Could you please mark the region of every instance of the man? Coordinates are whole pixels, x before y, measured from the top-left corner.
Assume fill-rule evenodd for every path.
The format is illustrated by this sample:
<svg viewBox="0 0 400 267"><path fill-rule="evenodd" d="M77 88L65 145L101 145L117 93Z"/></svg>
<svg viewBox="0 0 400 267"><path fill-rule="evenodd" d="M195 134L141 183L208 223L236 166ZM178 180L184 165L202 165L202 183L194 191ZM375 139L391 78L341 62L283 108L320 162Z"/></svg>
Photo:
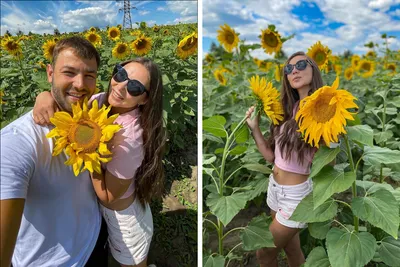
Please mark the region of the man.
<svg viewBox="0 0 400 267"><path fill-rule="evenodd" d="M31 111L1 130L1 194L0 227L1 253L0 266L9 267L12 258L13 267L26 266L83 266L88 263L94 266L107 266L107 253L104 249L104 238L98 238L100 230L101 218L95 193L88 172L84 172L75 177L70 166L64 164L67 158L64 152L52 158L54 142L51 138L46 138L46 134L53 128L37 125L32 117ZM98 53L94 47L86 40L79 37L72 37L58 41L53 51L53 63L47 67L47 74L48 80L51 84L51 92L61 111L71 112L71 104L78 101L82 103L85 97L90 98L95 91L97 72L100 61Z"/></svg>

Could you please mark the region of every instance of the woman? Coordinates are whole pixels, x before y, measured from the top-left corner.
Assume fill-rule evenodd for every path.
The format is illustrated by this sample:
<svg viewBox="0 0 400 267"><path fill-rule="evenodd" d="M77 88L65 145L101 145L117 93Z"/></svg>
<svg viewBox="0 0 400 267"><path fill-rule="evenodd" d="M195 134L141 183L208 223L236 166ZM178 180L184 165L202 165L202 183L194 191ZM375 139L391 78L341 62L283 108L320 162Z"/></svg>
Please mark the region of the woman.
<svg viewBox="0 0 400 267"><path fill-rule="evenodd" d="M100 208L108 227L110 249L113 256L122 266L147 266L147 257L153 232L153 222L149 204L152 197L161 195L164 177L162 160L165 137L162 119L162 101L163 89L161 72L155 63L146 58L137 58L115 66L109 85L108 92L95 95L90 99L89 104L96 98L100 107L104 104L112 106L110 114L120 114L114 123L119 123L123 127L108 144L112 153L112 160L103 166L102 174L95 173L91 174L92 183L100 202ZM48 107L52 106L54 101L50 93L42 93L37 97L34 113L34 118L41 118L53 113Z"/></svg>
<svg viewBox="0 0 400 267"><path fill-rule="evenodd" d="M276 248L265 248L257 251L257 256L260 266L278 266L277 257L281 249L285 251L290 266L300 266L305 260L300 245L299 230L306 227L305 223L296 222L289 219L295 209L302 199L312 191L312 180L308 178L313 157L316 150L303 140L298 130L298 126L294 118L299 108L299 102L319 88L323 86L321 74L316 63L303 52L298 52L289 57L285 64L281 93L281 99L284 110L284 118L280 125L271 125L270 137L265 140L259 127L259 116L251 120L251 115L254 110L252 106L246 113L248 126L251 130L255 141L260 152L266 160L274 164L273 172L270 176L267 197L267 203L270 208L273 220L270 226Z"/></svg>

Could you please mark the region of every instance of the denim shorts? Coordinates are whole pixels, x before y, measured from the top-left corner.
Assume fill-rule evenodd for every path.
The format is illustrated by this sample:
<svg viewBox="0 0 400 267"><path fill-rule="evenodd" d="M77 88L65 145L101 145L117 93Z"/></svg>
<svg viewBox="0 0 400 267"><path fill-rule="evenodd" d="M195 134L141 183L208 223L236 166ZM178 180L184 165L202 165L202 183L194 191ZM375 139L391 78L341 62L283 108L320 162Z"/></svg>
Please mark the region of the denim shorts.
<svg viewBox="0 0 400 267"><path fill-rule="evenodd" d="M269 182L267 196L267 203L271 210L276 211L276 220L281 224L287 227L292 228L306 228L307 224L305 223L293 221L289 219L300 202L306 196L311 192L313 187L311 178L301 184L293 185L281 185L277 183L274 179L272 172L269 178Z"/></svg>
<svg viewBox="0 0 400 267"><path fill-rule="evenodd" d="M145 260L148 254L153 233L153 220L149 204L147 202L144 209L139 201L135 199L135 200L127 209L119 211L109 209L100 204L100 209L106 222L109 236L108 238L110 250L115 260L124 265L136 265Z"/></svg>

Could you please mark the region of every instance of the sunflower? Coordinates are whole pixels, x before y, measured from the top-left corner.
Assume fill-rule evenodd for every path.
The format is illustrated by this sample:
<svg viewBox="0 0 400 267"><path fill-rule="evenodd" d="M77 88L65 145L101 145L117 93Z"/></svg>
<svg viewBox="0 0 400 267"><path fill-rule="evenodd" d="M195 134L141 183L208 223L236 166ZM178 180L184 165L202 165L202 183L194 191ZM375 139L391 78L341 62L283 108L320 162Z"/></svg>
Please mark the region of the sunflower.
<svg viewBox="0 0 400 267"><path fill-rule="evenodd" d="M101 44L102 40L100 35L95 32L89 31L85 36L85 38L91 42L95 47L97 47L101 46Z"/></svg>
<svg viewBox="0 0 400 267"><path fill-rule="evenodd" d="M280 64L276 64L275 66L275 70L274 74L275 76L275 80L279 82L281 81L282 70L284 65L282 64L278 65Z"/></svg>
<svg viewBox="0 0 400 267"><path fill-rule="evenodd" d="M279 52L282 46L282 42L279 33L270 30L270 29L266 29L262 31L261 36L261 44L267 54L271 54Z"/></svg>
<svg viewBox="0 0 400 267"><path fill-rule="evenodd" d="M280 95L276 88L272 85L271 81L267 83L265 78L261 78L257 75L253 76L248 80L250 84L250 88L253 92L257 99L259 103L262 103L263 109L266 114L271 120L274 125L280 124L278 122L283 120L284 111L280 101Z"/></svg>
<svg viewBox="0 0 400 267"><path fill-rule="evenodd" d="M154 26L153 29L154 32L157 32L161 29L157 26Z"/></svg>
<svg viewBox="0 0 400 267"><path fill-rule="evenodd" d="M375 70L375 64L373 61L367 60L360 60L360 61L357 68L358 74L364 78L367 78L372 76Z"/></svg>
<svg viewBox="0 0 400 267"><path fill-rule="evenodd" d="M119 28L117 27L112 27L108 29L108 35L109 39L113 40L114 41L118 40L120 37L121 33Z"/></svg>
<svg viewBox="0 0 400 267"><path fill-rule="evenodd" d="M40 61L36 64L41 68L46 69L46 64L43 63L43 61Z"/></svg>
<svg viewBox="0 0 400 267"><path fill-rule="evenodd" d="M235 32L229 25L225 24L222 26L220 26L221 30L217 30L218 34L217 38L218 40L227 52L231 53L234 48L237 47L237 46L239 42L239 38L237 34Z"/></svg>
<svg viewBox="0 0 400 267"><path fill-rule="evenodd" d="M351 63L353 68L356 69L358 66L360 59L361 58L357 55L353 55L351 59Z"/></svg>
<svg viewBox="0 0 400 267"><path fill-rule="evenodd" d="M396 65L393 63L389 63L385 65L385 69L390 71L389 75L393 75L396 74Z"/></svg>
<svg viewBox="0 0 400 267"><path fill-rule="evenodd" d="M130 54L130 50L128 46L128 44L122 42L118 42L114 47L112 50L112 56L119 59L123 60L126 56Z"/></svg>
<svg viewBox="0 0 400 267"><path fill-rule="evenodd" d="M354 72L354 69L351 67L350 67L346 69L344 73L344 76L346 80L351 80L353 76Z"/></svg>
<svg viewBox="0 0 400 267"><path fill-rule="evenodd" d="M214 71L214 76L217 81L222 85L225 86L227 84L227 80L224 76L223 73L225 72L219 69L218 69Z"/></svg>
<svg viewBox="0 0 400 267"><path fill-rule="evenodd" d="M260 63L261 61L261 60L255 57L254 56L253 61L258 67Z"/></svg>
<svg viewBox="0 0 400 267"><path fill-rule="evenodd" d="M131 34L129 35L134 36L140 36L142 34L140 30L135 30L129 33Z"/></svg>
<svg viewBox="0 0 400 267"><path fill-rule="evenodd" d="M267 61L259 60L258 65L259 69L262 71L268 72L271 67L272 67L273 63L269 61Z"/></svg>
<svg viewBox="0 0 400 267"><path fill-rule="evenodd" d="M369 58L375 58L376 57L376 53L372 50L371 50L367 52L366 57Z"/></svg>
<svg viewBox="0 0 400 267"><path fill-rule="evenodd" d="M50 120L55 126L46 136L48 138L55 138L55 143L52 155L56 156L61 153L64 149L69 158L65 163L67 165L72 165L75 176L87 169L91 172L95 171L101 174L101 169L100 162L107 162L111 160L111 157L104 158L100 156L107 156L111 154L107 147L106 142L110 141L114 134L120 130L121 126L113 123L118 114L113 115L107 118L108 113L111 108L104 105L100 110L95 99L89 111L86 98L83 104L83 109L78 102L72 105L73 116L66 112L56 112ZM83 169L81 164L84 164Z"/></svg>
<svg viewBox="0 0 400 267"><path fill-rule="evenodd" d="M352 94L345 90L337 90L339 83L339 77L338 75L332 86L324 86L320 88L311 95L300 101L300 108L295 117L299 127L298 131L303 133L305 141L312 146L319 147L320 139L322 138L327 146L329 147L330 142L338 142L338 135L341 133L346 133L344 127L346 124L346 119L354 121L353 114L346 110L359 107L353 101L357 99Z"/></svg>
<svg viewBox="0 0 400 267"><path fill-rule="evenodd" d="M319 40L318 42L309 48L307 54L309 56L316 62L320 70L325 70L326 73L328 69L328 60L330 56L331 52L331 51L327 46L323 46Z"/></svg>
<svg viewBox="0 0 400 267"><path fill-rule="evenodd" d="M0 105L4 105L8 103L4 101L3 100L4 92L2 91L0 91Z"/></svg>
<svg viewBox="0 0 400 267"><path fill-rule="evenodd" d="M342 70L342 66L339 64L335 64L334 63L333 68L337 75L341 75L340 74Z"/></svg>
<svg viewBox="0 0 400 267"><path fill-rule="evenodd" d="M151 50L152 46L152 39L148 37L145 37L143 33L141 36L131 43L131 47L134 53L135 54L139 56L145 55L146 54Z"/></svg>
<svg viewBox="0 0 400 267"><path fill-rule="evenodd" d="M44 56L47 60L51 62L53 58L53 51L55 47L56 43L54 40L47 40L42 47L43 49Z"/></svg>
<svg viewBox="0 0 400 267"><path fill-rule="evenodd" d="M163 32L164 35L168 35L169 33L168 29L165 29Z"/></svg>
<svg viewBox="0 0 400 267"><path fill-rule="evenodd" d="M209 63L213 63L215 60L215 59L211 54L207 54L205 58L205 61Z"/></svg>
<svg viewBox="0 0 400 267"><path fill-rule="evenodd" d="M89 31L92 32L96 32L96 28L92 27L90 27Z"/></svg>
<svg viewBox="0 0 400 267"><path fill-rule="evenodd" d="M336 55L331 55L333 56L330 56L329 60L333 63L338 64L340 62L340 58Z"/></svg>
<svg viewBox="0 0 400 267"><path fill-rule="evenodd" d="M11 38L7 38L2 41L2 47L11 55L18 58L22 57L22 49L20 43Z"/></svg>
<svg viewBox="0 0 400 267"><path fill-rule="evenodd" d="M177 49L177 55L182 59L184 59L193 54L197 52L198 38L198 36L196 32L193 32L193 33L185 37L184 38L184 39L179 42Z"/></svg>

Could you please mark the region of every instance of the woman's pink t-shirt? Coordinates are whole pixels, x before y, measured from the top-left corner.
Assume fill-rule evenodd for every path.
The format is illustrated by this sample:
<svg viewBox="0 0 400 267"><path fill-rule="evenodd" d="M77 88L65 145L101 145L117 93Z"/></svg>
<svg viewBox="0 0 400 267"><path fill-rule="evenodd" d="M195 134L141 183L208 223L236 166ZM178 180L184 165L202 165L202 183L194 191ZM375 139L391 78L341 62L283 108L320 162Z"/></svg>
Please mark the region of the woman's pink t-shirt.
<svg viewBox="0 0 400 267"><path fill-rule="evenodd" d="M118 124L122 126L122 129L116 133L111 141L113 147L109 148L112 153L112 160L105 164L106 168L111 174L120 179L130 179L132 180L131 184L123 196L119 197L122 199L126 198L132 195L134 191L134 178L137 170L141 165L144 158L142 134L143 130L139 123L140 113L139 109L135 109L131 111L123 114L120 114L114 122L114 124ZM97 99L100 108L106 100L107 93L95 94L90 100L90 104L95 99Z"/></svg>

